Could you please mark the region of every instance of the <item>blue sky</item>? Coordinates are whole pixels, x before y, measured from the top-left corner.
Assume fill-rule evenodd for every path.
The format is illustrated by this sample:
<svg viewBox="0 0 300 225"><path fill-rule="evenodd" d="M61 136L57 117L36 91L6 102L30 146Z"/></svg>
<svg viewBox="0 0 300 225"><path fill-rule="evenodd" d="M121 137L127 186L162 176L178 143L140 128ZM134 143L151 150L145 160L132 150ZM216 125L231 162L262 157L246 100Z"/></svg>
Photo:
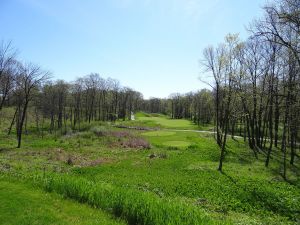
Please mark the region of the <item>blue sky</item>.
<svg viewBox="0 0 300 225"><path fill-rule="evenodd" d="M204 76L199 65L203 49L209 45L215 45L222 41L226 33L240 33L242 40L248 36L245 28L253 19L262 15L262 6L266 0L105 0L0 0L0 40L12 40L14 45L20 50L19 59L34 62L51 71L55 79L74 80L78 77L97 71L103 78L111 77L119 80L122 85L131 87L143 93L145 97L166 97L172 93L178 92L183 93L200 89L206 86L198 80L199 76Z"/></svg>

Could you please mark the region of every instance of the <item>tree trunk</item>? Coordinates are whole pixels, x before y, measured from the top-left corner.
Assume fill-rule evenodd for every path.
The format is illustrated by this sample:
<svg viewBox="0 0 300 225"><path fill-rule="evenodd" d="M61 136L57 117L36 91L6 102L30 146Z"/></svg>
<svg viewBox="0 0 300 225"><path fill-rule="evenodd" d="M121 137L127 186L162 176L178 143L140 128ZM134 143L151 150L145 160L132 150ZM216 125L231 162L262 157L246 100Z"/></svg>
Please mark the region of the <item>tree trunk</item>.
<svg viewBox="0 0 300 225"><path fill-rule="evenodd" d="M25 103L23 109L21 119L21 121L19 121L18 128L18 133L17 131L18 135L17 134L18 143L17 148L20 148L21 147L21 143L22 137L23 126L25 119L27 111L27 107L29 102L28 99L25 99Z"/></svg>
<svg viewBox="0 0 300 225"><path fill-rule="evenodd" d="M8 131L8 135L12 134L11 133L12 127L15 122L15 119L18 112L18 106L16 109L12 120Z"/></svg>

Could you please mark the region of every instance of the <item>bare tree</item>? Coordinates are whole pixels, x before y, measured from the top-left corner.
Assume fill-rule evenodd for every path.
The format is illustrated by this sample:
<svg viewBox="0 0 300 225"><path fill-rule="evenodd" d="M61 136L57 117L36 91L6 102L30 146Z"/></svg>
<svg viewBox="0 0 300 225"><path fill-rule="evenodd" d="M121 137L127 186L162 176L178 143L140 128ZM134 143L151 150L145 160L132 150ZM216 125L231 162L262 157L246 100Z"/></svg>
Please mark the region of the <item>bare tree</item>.
<svg viewBox="0 0 300 225"><path fill-rule="evenodd" d="M7 42L2 41L0 44L0 111L1 111L6 100L12 90L15 73L16 60L15 60L17 53L17 52L12 46L11 42Z"/></svg>
<svg viewBox="0 0 300 225"><path fill-rule="evenodd" d="M229 34L225 39L225 43L220 45L218 48L209 47L204 50L204 57L203 64L206 69L211 72L214 78L215 82L214 86L215 92L215 96L216 126L217 142L221 149L218 171L222 171L223 163L226 151L227 135L229 131L229 122L231 114L233 99L234 101L234 89L238 67L237 53L240 46L238 36Z"/></svg>
<svg viewBox="0 0 300 225"><path fill-rule="evenodd" d="M30 64L19 65L19 73L16 79L16 90L19 100L18 106L19 110L18 111L17 128L18 148L22 147L21 146L23 127L27 111L29 103L32 99L34 96L34 91L38 89L49 77L50 73L48 72L43 71L39 66L29 63Z"/></svg>

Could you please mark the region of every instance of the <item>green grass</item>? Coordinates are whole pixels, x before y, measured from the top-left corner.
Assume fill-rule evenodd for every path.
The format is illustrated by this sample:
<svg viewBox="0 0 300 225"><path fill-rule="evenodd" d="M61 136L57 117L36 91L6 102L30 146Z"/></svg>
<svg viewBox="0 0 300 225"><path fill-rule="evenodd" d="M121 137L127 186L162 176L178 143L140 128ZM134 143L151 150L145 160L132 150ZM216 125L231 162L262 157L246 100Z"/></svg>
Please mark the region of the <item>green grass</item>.
<svg viewBox="0 0 300 225"><path fill-rule="evenodd" d="M148 132L141 134L144 136L152 137L167 136L171 136L176 134L176 132L168 131L150 131L152 132Z"/></svg>
<svg viewBox="0 0 300 225"><path fill-rule="evenodd" d="M191 142L183 141L167 141L162 143L164 144L162 145L173 147L187 147L191 145L192 144Z"/></svg>
<svg viewBox="0 0 300 225"><path fill-rule="evenodd" d="M164 148L169 146L170 147L181 147L185 149L187 147L191 145L199 143L199 134L194 132L173 131L168 131L161 130L157 131L148 131L141 134L155 146Z"/></svg>
<svg viewBox="0 0 300 225"><path fill-rule="evenodd" d="M142 112L138 112L135 116L136 116L136 121L127 121L127 125L129 124L133 124L137 126L144 127L142 126L151 127L157 127L165 129L169 129L188 130L199 130L212 131L214 126L210 125L204 125L198 126L191 121L184 119L170 119L168 116L160 114L151 114Z"/></svg>
<svg viewBox="0 0 300 225"><path fill-rule="evenodd" d="M92 182L81 178L68 176L46 175L45 178L34 176L34 183L39 186L50 192L55 192L61 194L66 197L71 198L83 203L86 203L95 207L103 209L117 216L127 220L128 224L142 224L146 225L159 224L180 224L184 225L187 224L191 225L198 224L217 224L209 218L204 211L199 210L196 206L189 205L179 201L173 201L166 198L162 199L156 195L152 193L122 188L101 182ZM223 221L227 224L229 222Z"/></svg>
<svg viewBox="0 0 300 225"><path fill-rule="evenodd" d="M5 225L20 225L18 224L27 225L39 225L41 224L46 225L50 224L55 225L72 225L76 224L81 225L106 224L108 225L125 224L124 222L114 219L108 214L103 212L71 200L64 199L60 196L54 193L46 193L24 184L1 179L0 182L0 224Z"/></svg>
<svg viewBox="0 0 300 225"><path fill-rule="evenodd" d="M80 202L84 202L99 208L130 221L138 221L142 223L163 224L167 221L171 224L179 224L187 214L192 215L189 221L200 221L193 224L231 222L235 224L296 224L300 222L300 199L299 160L295 161L295 166L288 165L288 182L284 181L279 174L283 168L277 161L281 156L281 152L274 149L269 169L264 167L265 154L259 153L259 160L255 159L252 152L241 139L235 140L229 138L224 165L224 173L219 173L217 169L220 150L211 134L177 131L163 130L143 132L139 131L114 128L102 123L86 126L83 132L70 134L63 136L57 136L57 141L49 134L42 139L37 137L34 132L24 135L24 144L22 149L15 149L15 137L0 133L0 139L5 141L0 143L0 172L6 174L22 174L22 178L32 174L54 173L52 181L46 182L39 180L40 186L51 192L56 192ZM126 131L131 136L137 138L141 137L148 140L152 144L152 149L131 149L122 147L118 144L129 137L120 137L95 135L99 131L98 126L106 126L105 131ZM149 120L125 121L128 125L153 126L170 129L166 124L177 122L161 115L141 114L136 117L145 117ZM183 124L179 122L174 129L178 129ZM72 159L72 165L67 163L68 158ZM162 119L164 123L155 123Z"/></svg>
<svg viewBox="0 0 300 225"><path fill-rule="evenodd" d="M192 146L186 151L163 151L159 149L151 151L158 154L163 152L168 155L166 159L146 159L148 153L144 152L136 153L128 153L126 160L113 165L105 165L95 168L90 168L74 169L75 174L97 181L104 180L117 186L153 192L161 196L177 199L179 198L192 204L197 204L200 200L199 207L207 211L211 217L215 219L226 218L244 224L250 224L257 220L259 224L271 223L269 224L289 224L288 216L295 220L299 215L299 207L298 203L300 198L299 188L290 185L268 170L264 168L263 163L255 163L252 157L245 152L243 153L252 160L248 161L240 161L242 157L232 158L228 156L224 166L225 174L220 174L217 170L218 151L207 151L199 144ZM209 144L206 137L200 138L199 142L203 141Z"/></svg>
<svg viewBox="0 0 300 225"><path fill-rule="evenodd" d="M182 119L172 119L174 120L169 119L166 117L137 117L137 121L147 122L151 122L160 126L164 128L183 129L190 129L194 130L198 129L198 127L190 121Z"/></svg>

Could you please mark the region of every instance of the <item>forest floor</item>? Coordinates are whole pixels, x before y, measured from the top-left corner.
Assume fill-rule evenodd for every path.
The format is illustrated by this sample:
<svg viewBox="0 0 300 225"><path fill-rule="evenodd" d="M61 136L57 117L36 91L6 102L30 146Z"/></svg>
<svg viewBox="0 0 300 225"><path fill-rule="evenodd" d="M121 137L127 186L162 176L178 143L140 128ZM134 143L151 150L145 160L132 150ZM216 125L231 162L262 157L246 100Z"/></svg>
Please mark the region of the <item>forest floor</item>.
<svg viewBox="0 0 300 225"><path fill-rule="evenodd" d="M284 181L280 175L282 169L278 160L279 150L274 150L269 169L264 167L264 156L262 152L257 161L252 152L241 139L229 139L223 173L217 172L219 150L211 133L212 126L199 127L209 133L182 131L183 130L199 130L197 126L186 120L172 120L162 115L138 113L135 121L117 122L126 126L147 127L160 129L147 131L115 128L108 123L94 123L83 126L80 132L70 131L65 135L44 133L42 137L37 134L33 122L28 128L28 134L24 136L22 149L15 149L16 141L15 134L8 136L6 129L9 122L0 121L1 130L0 135L0 224L134 224L300 224L300 200L299 159L296 160L295 166L289 166L288 181Z"/></svg>

